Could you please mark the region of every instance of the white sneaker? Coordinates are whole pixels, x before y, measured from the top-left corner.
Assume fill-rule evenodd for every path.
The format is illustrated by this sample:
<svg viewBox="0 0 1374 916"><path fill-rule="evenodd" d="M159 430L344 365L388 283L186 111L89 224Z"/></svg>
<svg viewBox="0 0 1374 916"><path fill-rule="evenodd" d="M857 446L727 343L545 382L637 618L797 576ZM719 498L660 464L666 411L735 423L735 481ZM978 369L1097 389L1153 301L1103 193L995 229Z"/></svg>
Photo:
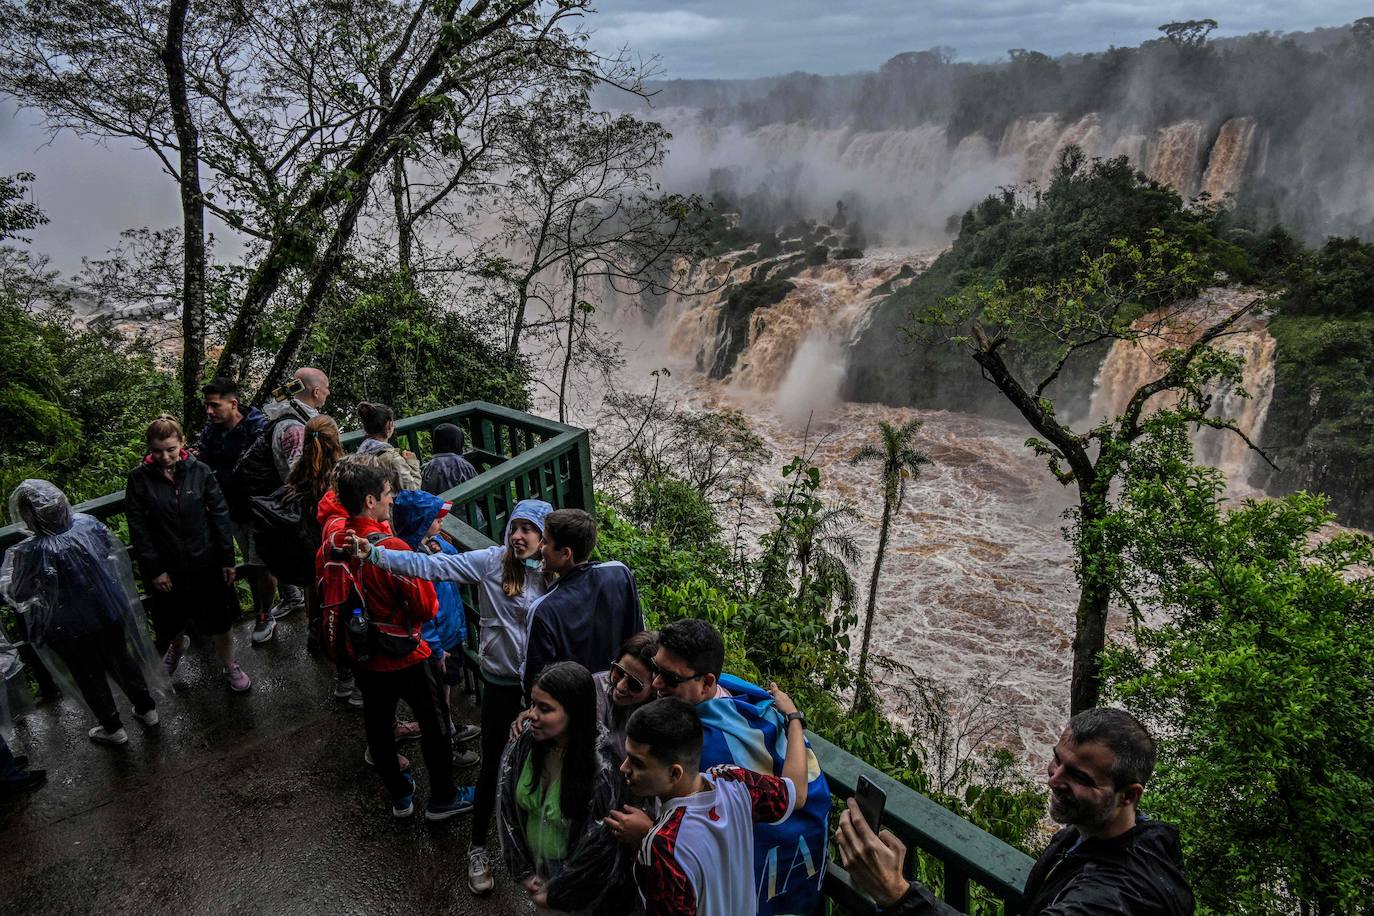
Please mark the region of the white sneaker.
<svg viewBox="0 0 1374 916"><path fill-rule="evenodd" d="M345 700L350 699L355 690L355 682L353 678L335 678L333 692L333 696L338 699Z"/></svg>
<svg viewBox="0 0 1374 916"><path fill-rule="evenodd" d="M112 745L122 745L128 742L127 732L122 727L112 732L105 730L103 726L96 726L88 731L88 735L91 740L97 743Z"/></svg>
<svg viewBox="0 0 1374 916"><path fill-rule="evenodd" d="M144 725L148 727L152 727L159 724L159 715L157 709L155 708L149 710L145 713L134 712L133 714L136 719Z"/></svg>
<svg viewBox="0 0 1374 916"><path fill-rule="evenodd" d="M469 851L468 874L468 887L473 894L481 896L491 892L494 887L491 864L485 847L474 847Z"/></svg>
<svg viewBox="0 0 1374 916"><path fill-rule="evenodd" d="M352 707L361 708L364 704L363 695L361 691L355 687L352 691L348 699L348 704Z"/></svg>

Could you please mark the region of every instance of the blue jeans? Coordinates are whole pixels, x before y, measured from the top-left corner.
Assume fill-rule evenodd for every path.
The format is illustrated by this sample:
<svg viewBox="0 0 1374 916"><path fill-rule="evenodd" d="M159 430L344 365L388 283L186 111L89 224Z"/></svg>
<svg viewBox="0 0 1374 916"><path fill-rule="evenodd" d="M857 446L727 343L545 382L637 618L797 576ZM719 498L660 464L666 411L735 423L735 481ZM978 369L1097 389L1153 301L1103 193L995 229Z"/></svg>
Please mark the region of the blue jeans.
<svg viewBox="0 0 1374 916"><path fill-rule="evenodd" d="M10 785L22 783L27 778L27 772L18 767L10 749L3 736L0 734L0 785ZM4 685L0 685L1 690Z"/></svg>

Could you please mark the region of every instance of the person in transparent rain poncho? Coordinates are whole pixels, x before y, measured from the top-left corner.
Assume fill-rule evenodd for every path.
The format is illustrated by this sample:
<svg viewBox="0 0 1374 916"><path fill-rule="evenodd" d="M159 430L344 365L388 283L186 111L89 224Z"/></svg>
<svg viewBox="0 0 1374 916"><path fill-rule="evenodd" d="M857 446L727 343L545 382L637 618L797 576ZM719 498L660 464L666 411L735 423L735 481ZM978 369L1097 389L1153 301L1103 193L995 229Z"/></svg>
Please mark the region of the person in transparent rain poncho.
<svg viewBox="0 0 1374 916"><path fill-rule="evenodd" d="M74 686L98 722L87 734L98 743L121 745L129 740L108 681L113 678L132 705L135 718L147 728L159 724L155 697L171 690L149 637L126 548L98 519L73 511L63 491L47 481L24 480L9 498L10 519L32 534L6 552L0 571L0 595L24 617L30 639L43 661L68 688Z"/></svg>
<svg viewBox="0 0 1374 916"><path fill-rule="evenodd" d="M510 874L524 886L536 913L628 914L635 910L637 900L631 871L633 850L617 842L603 821L623 801L624 786L598 720L596 690L591 673L578 663L566 661L547 666L534 683L529 714L522 734L508 743L500 764L498 826L503 855Z"/></svg>

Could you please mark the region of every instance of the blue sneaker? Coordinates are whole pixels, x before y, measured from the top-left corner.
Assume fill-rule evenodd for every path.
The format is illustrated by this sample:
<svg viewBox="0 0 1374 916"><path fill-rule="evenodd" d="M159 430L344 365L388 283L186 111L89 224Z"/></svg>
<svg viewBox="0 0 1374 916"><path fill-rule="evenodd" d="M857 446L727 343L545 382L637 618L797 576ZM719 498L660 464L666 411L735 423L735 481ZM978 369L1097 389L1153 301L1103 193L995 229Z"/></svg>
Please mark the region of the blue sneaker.
<svg viewBox="0 0 1374 916"><path fill-rule="evenodd" d="M475 787L467 786L458 789L452 800L445 802L439 802L433 799L428 802L425 814L425 818L430 821L439 821L470 811L474 807Z"/></svg>
<svg viewBox="0 0 1374 916"><path fill-rule="evenodd" d="M414 780L410 773L402 773L408 784L408 790L406 794L392 801L392 815L396 818L408 818L414 813Z"/></svg>

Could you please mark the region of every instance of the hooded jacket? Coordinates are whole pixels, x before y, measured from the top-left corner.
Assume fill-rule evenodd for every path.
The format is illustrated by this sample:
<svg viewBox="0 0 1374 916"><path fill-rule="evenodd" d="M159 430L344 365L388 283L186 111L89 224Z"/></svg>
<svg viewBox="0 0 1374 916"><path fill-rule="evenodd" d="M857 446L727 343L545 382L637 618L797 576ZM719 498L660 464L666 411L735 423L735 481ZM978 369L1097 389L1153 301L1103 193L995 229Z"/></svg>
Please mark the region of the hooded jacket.
<svg viewBox="0 0 1374 916"><path fill-rule="evenodd" d="M453 424L440 424L433 431L433 446L434 454L430 461L424 465L422 476L422 489L432 494L440 495L477 475L476 468L461 454L464 449L464 436L461 428Z"/></svg>
<svg viewBox="0 0 1374 916"><path fill-rule="evenodd" d="M1076 827L1068 827L1058 832L1033 866L1025 887L1025 916L1086 916L1110 913L1131 916L1187 916L1194 912L1194 899L1185 877L1177 827L1141 818L1133 829L1108 840L1082 839ZM959 912L938 900L919 883L913 883L905 895L891 906L880 911L883 916L918 916L955 914Z"/></svg>
<svg viewBox="0 0 1374 916"><path fill-rule="evenodd" d="M608 670L624 640L646 628L632 573L622 562L611 562L580 564L560 578L545 595L531 606L522 681L526 697L542 669L555 661L575 660L594 673Z"/></svg>
<svg viewBox="0 0 1374 916"><path fill-rule="evenodd" d="M149 455L127 476L125 510L131 538L131 549L145 585L164 572L175 577L177 572L235 566L235 558L229 514L221 489L210 467L183 451L170 481Z"/></svg>
<svg viewBox="0 0 1374 916"><path fill-rule="evenodd" d="M434 587L429 581L391 573L366 562L359 567L358 582L373 624L385 627L388 632L399 634L417 633L425 623L433 619L439 609ZM323 530L322 543L316 555L316 576L320 577L327 559L327 548L333 537L351 529L362 539L377 534L389 535L379 543L392 551L410 554L410 549L406 542L395 536L387 523L360 517L351 517L331 489L321 499L316 513ZM374 655L369 661L356 663L367 671L384 672L402 670L424 661L431 653L429 644L421 637L415 650L405 657Z"/></svg>
<svg viewBox="0 0 1374 916"><path fill-rule="evenodd" d="M379 567L403 575L477 585L480 622L479 647L481 672L489 679L518 679L525 653L525 640L530 606L545 590L543 575L532 569L525 577L522 592L514 597L506 596L502 588L503 565L512 526L516 520L527 520L543 531L545 518L553 510L550 504L541 500L521 500L512 510L501 545L450 555L393 551L384 545L370 552L369 561Z"/></svg>
<svg viewBox="0 0 1374 916"><path fill-rule="evenodd" d="M39 646L87 635L123 618L130 608L131 597L122 580L118 564L128 565L122 556L125 549L102 523L89 515L74 513L63 491L47 481L24 480L10 499L11 517L32 531L32 535L6 551L0 574L0 595L26 615L28 637Z"/></svg>
<svg viewBox="0 0 1374 916"><path fill-rule="evenodd" d="M392 529L414 552L428 554L429 550L423 547L424 537L430 526L448 504L438 497L422 491L403 490L396 496L392 509ZM424 625L421 632L434 654L441 657L456 648L466 637L466 622L462 603L457 584L451 581L439 581L434 584L439 607L435 618ZM459 551L443 537L436 537L430 543L437 545L441 554L455 557Z"/></svg>

